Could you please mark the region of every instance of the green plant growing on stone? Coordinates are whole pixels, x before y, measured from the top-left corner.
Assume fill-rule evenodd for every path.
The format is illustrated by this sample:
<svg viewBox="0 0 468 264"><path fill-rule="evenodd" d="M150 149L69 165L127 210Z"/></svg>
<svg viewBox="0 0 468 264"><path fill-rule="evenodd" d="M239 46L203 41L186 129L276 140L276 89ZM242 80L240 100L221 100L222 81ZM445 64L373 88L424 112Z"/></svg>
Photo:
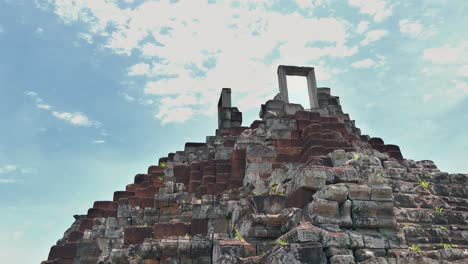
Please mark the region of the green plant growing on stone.
<svg viewBox="0 0 468 264"><path fill-rule="evenodd" d="M159 175L158 180L163 181L164 181L164 176L160 176Z"/></svg>
<svg viewBox="0 0 468 264"><path fill-rule="evenodd" d="M278 191L278 195L282 196L286 196L286 192L284 190L279 192Z"/></svg>
<svg viewBox="0 0 468 264"><path fill-rule="evenodd" d="M419 186L420 186L426 190L428 190L430 186L430 185L429 181L425 180L418 179Z"/></svg>
<svg viewBox="0 0 468 264"><path fill-rule="evenodd" d="M434 208L435 213L438 215L443 215L444 213L444 209L441 207L438 207Z"/></svg>
<svg viewBox="0 0 468 264"><path fill-rule="evenodd" d="M359 154L355 154L354 153L353 158L354 161L358 161L360 159L360 155Z"/></svg>
<svg viewBox="0 0 468 264"><path fill-rule="evenodd" d="M274 184L270 187L271 193L277 193L279 185L279 184L276 183Z"/></svg>
<svg viewBox="0 0 468 264"><path fill-rule="evenodd" d="M438 228L442 231L447 231L448 230L447 227L443 226L441 226Z"/></svg>
<svg viewBox="0 0 468 264"><path fill-rule="evenodd" d="M234 231L235 239L239 240L239 241L243 240L243 238L241 234L238 229L234 227Z"/></svg>
<svg viewBox="0 0 468 264"><path fill-rule="evenodd" d="M168 165L167 164L166 162L160 162L159 165L159 167L164 168Z"/></svg>
<svg viewBox="0 0 468 264"><path fill-rule="evenodd" d="M277 245L284 246L288 245L290 244L286 241L281 239L278 239L276 242Z"/></svg>
<svg viewBox="0 0 468 264"><path fill-rule="evenodd" d="M410 251L419 253L421 250L420 246L413 244L408 248L409 250Z"/></svg>
<svg viewBox="0 0 468 264"><path fill-rule="evenodd" d="M457 247L458 246L448 243L442 243L443 248L446 249L452 249Z"/></svg>
<svg viewBox="0 0 468 264"><path fill-rule="evenodd" d="M380 171L378 172L377 172L376 176L381 179L385 178L385 172L384 171Z"/></svg>

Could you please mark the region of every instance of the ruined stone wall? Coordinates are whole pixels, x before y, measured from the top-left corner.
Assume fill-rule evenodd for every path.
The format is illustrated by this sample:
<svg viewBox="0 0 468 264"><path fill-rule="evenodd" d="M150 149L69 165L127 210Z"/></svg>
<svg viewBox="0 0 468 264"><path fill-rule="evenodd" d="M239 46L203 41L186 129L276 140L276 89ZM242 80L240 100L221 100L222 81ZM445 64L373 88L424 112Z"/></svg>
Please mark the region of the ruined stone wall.
<svg viewBox="0 0 468 264"><path fill-rule="evenodd" d="M124 191L115 191L112 201L96 201L85 215L76 215L74 223L51 249L46 263L88 264L93 263L352 263L467 263L468 257L468 175L443 173L430 161L415 161L404 159L398 146L385 144L383 139L364 136L347 114L343 113L338 97L330 95L330 88L317 88L318 108L306 110L299 104L286 103L279 95L261 106L260 118L247 127L241 127L241 113L229 105L221 108L220 119L232 121L221 123L214 136L208 136L205 143L187 143L183 151L178 151L160 159L157 165L150 166L145 174L137 174Z"/></svg>

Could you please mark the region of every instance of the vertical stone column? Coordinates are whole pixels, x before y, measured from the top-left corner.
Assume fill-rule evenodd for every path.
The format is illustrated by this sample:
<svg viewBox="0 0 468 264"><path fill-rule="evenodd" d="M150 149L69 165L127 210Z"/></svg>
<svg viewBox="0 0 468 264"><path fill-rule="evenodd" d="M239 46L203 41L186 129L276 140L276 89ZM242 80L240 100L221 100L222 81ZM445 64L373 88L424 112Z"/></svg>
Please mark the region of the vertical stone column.
<svg viewBox="0 0 468 264"><path fill-rule="evenodd" d="M279 66L277 71L278 77L279 88L282 99L287 103L289 103L288 92L286 75L286 70L284 67L280 66Z"/></svg>
<svg viewBox="0 0 468 264"><path fill-rule="evenodd" d="M223 117L225 111L223 111L223 108L230 108L231 106L231 89L229 88L223 88L218 102L218 128L220 128L222 127L222 123L225 118L226 117Z"/></svg>
<svg viewBox="0 0 468 264"><path fill-rule="evenodd" d="M307 83L309 96L310 106L311 109L319 107L317 95L317 87L314 69L312 68L308 73L306 77L307 79Z"/></svg>

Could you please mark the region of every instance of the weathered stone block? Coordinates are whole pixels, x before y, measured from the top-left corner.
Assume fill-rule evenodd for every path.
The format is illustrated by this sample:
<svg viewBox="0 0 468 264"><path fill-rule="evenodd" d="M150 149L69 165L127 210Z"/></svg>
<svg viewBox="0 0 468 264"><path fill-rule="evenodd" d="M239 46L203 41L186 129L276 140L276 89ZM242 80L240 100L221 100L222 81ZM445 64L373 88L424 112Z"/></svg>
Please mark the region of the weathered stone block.
<svg viewBox="0 0 468 264"><path fill-rule="evenodd" d="M327 185L320 190L316 193L314 195L314 199L323 199L328 200L335 201L339 203L342 203L346 201L348 197L348 188L344 185Z"/></svg>
<svg viewBox="0 0 468 264"><path fill-rule="evenodd" d="M369 186L365 185L350 184L348 185L349 195L349 199L354 200L362 200L366 201L370 200L370 190Z"/></svg>
<svg viewBox="0 0 468 264"><path fill-rule="evenodd" d="M133 226L129 226L131 227L126 227L124 230L124 244L126 245L135 244L139 244L143 243L144 239L147 238L152 238L153 236L153 228L151 227Z"/></svg>
<svg viewBox="0 0 468 264"><path fill-rule="evenodd" d="M285 196L277 195L260 195L258 196L252 196L252 199L256 207L258 213L273 214L278 214L285 206L286 198Z"/></svg>
<svg viewBox="0 0 468 264"><path fill-rule="evenodd" d="M371 200L378 201L393 201L392 190L392 189L390 186L380 185L377 186L371 186Z"/></svg>

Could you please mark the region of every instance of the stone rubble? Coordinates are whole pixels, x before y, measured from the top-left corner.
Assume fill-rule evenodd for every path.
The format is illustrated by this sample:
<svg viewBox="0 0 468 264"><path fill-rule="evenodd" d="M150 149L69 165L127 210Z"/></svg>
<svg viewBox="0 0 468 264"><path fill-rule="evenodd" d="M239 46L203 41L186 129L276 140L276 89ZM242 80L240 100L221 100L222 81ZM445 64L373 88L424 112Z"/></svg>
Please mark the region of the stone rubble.
<svg viewBox="0 0 468 264"><path fill-rule="evenodd" d="M330 95L330 88L316 88L317 108L305 110L301 105L290 103L279 95L261 106L260 117L248 127L242 126L242 112L231 106L230 89L223 88L218 106L219 127L214 136L208 136L205 143L186 143L183 151L178 151L160 159L157 165L150 166L145 174L138 174L125 190L114 192L112 201L96 201L85 215L76 215L74 223L51 249L46 264L130 263L134 264L191 263L322 263L339 264L468 263L468 175L440 172L433 162L404 159L398 146L384 143L382 139L362 135L349 115L342 112L338 97Z"/></svg>

